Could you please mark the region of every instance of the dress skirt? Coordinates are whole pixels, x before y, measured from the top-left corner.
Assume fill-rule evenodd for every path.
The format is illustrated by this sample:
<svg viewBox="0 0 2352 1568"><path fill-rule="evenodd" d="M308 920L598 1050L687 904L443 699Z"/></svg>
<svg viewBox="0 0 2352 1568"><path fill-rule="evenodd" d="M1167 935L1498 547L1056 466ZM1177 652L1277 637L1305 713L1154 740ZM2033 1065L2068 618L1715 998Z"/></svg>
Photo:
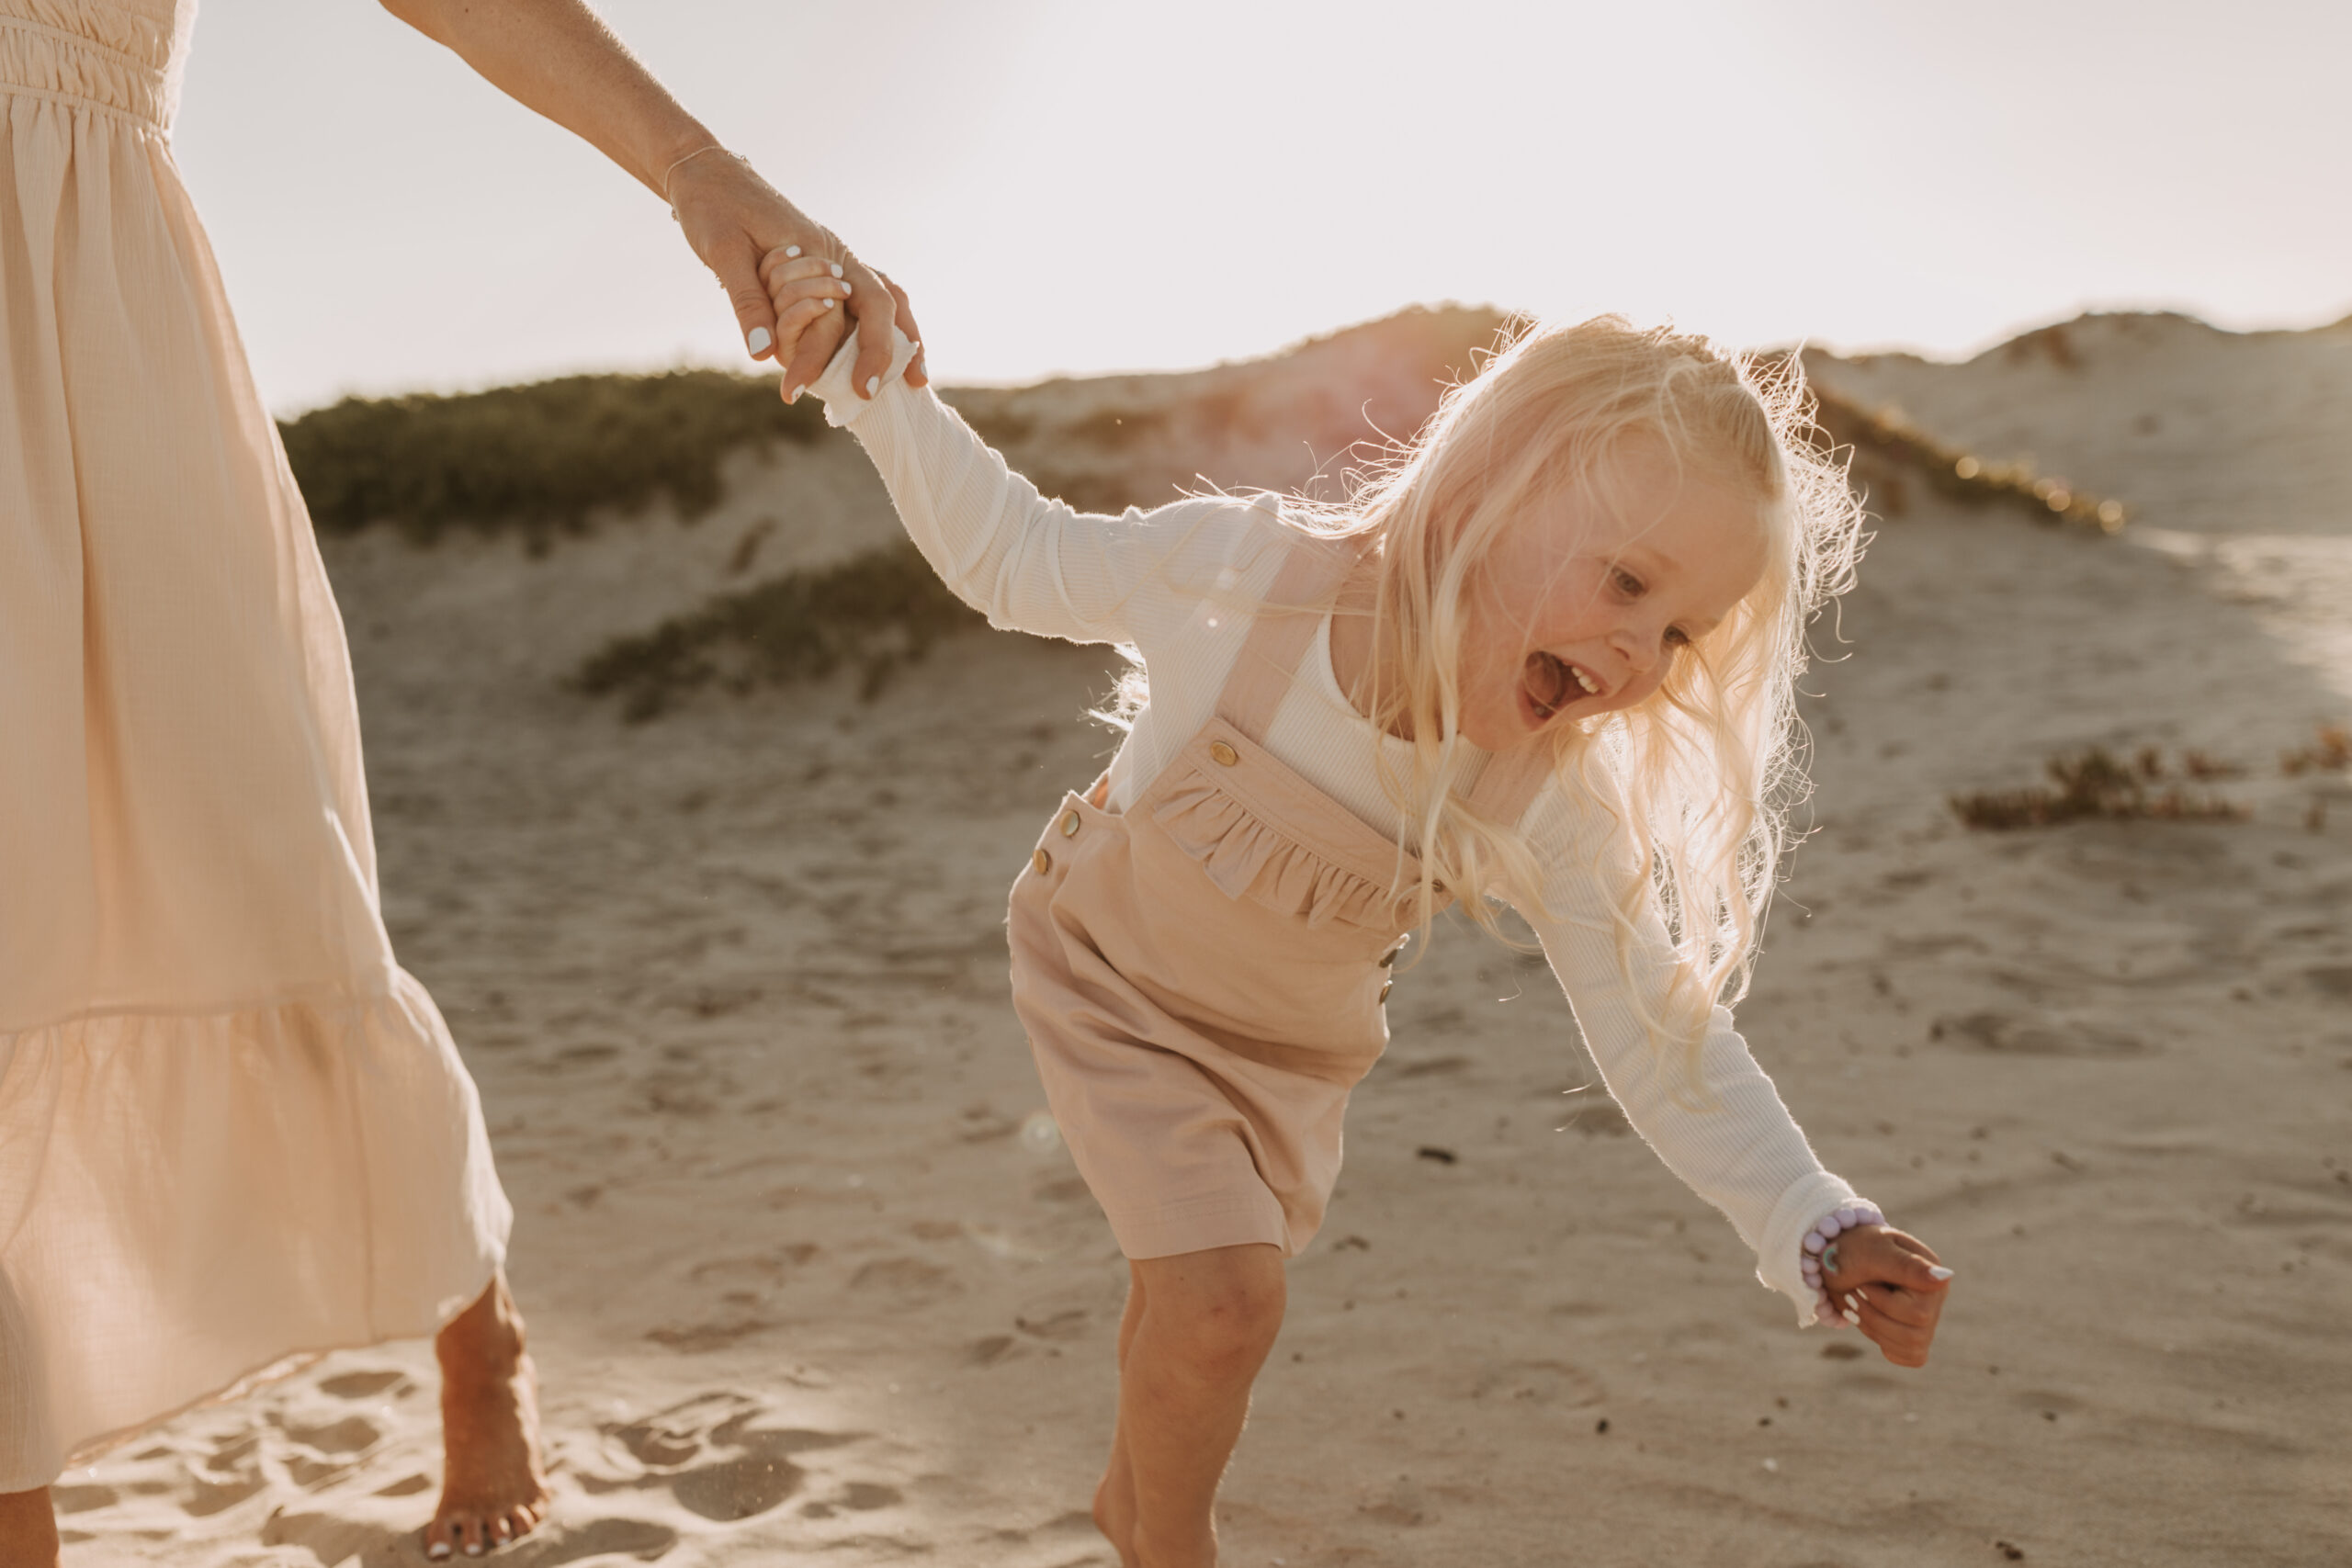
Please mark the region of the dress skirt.
<svg viewBox="0 0 2352 1568"><path fill-rule="evenodd" d="M342 628L300 498L254 382L209 248L163 130L193 0L0 0L0 1493L36 1488L107 1444L301 1355L432 1332L481 1292L502 1261L512 1213L495 1178L477 1093L428 995L396 965L381 919L352 679Z"/></svg>

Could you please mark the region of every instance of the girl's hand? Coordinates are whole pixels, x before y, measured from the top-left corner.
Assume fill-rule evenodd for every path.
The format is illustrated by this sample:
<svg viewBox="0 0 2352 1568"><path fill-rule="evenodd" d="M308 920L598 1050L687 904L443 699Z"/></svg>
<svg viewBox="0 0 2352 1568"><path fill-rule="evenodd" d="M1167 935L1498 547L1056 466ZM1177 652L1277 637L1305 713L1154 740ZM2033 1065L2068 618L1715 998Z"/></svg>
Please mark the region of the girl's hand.
<svg viewBox="0 0 2352 1568"><path fill-rule="evenodd" d="M716 149L669 169L667 194L686 240L725 288L753 359L771 358L785 368L784 389L788 399L820 372L846 334L850 316L865 328L854 382L861 391L889 367L892 324L920 341L905 294L879 274L856 259L832 232L809 219L740 160ZM763 275L762 259L791 248L840 265L851 289L841 308L791 334L780 330ZM911 385L925 385L924 362L920 355L907 373Z"/></svg>
<svg viewBox="0 0 2352 1568"><path fill-rule="evenodd" d="M1942 1269L1934 1252L1912 1235L1883 1225L1865 1225L1838 1235L1823 1255L1823 1277L1833 1303L1849 1323L1880 1346L1887 1360L1905 1367L1924 1367L1949 1288L1951 1270Z"/></svg>

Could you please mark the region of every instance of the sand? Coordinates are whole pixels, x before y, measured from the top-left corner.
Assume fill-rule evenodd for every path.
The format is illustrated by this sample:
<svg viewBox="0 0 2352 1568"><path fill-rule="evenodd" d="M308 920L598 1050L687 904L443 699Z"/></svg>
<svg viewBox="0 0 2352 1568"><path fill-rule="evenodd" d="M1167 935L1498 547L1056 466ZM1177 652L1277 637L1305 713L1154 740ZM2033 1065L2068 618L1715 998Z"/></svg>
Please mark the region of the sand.
<svg viewBox="0 0 2352 1568"><path fill-rule="evenodd" d="M2281 777L2276 757L2352 707L2352 332L2234 337L2175 319L2129 318L1965 365L1816 362L1816 375L1995 457L2024 453L2139 509L2113 540L1923 501L1883 526L1810 686L1818 795L1742 1024L1820 1152L1960 1270L1932 1365L1901 1372L1849 1336L1795 1332L1726 1224L1665 1172L1598 1089L1544 969L1456 928L1397 986L1391 1055L1363 1089L1329 1226L1293 1269L1291 1313L1225 1495L1232 1564L2316 1564L2352 1562L2352 786L2340 773ZM1084 1514L1108 1433L1124 1265L1052 1130L1006 998L1001 898L1044 813L1111 745L1080 714L1108 687L1102 653L977 632L864 705L845 680L741 699L710 694L642 727L560 684L583 653L729 584L890 536L858 456L835 443L739 464L719 515L617 519L537 558L510 541L343 540L329 558L356 644L391 930L447 1011L481 1088L517 1223L512 1269L543 1372L557 1506L512 1562L1111 1564ZM65 1479L69 1565L406 1563L439 1480L430 1353L413 1343L340 1353L250 1399L192 1415ZM2248 807L2242 823L2104 822L2001 835L1962 829L1947 795L2032 783L2047 755L2089 745L2201 750L2249 771L2206 786Z"/></svg>

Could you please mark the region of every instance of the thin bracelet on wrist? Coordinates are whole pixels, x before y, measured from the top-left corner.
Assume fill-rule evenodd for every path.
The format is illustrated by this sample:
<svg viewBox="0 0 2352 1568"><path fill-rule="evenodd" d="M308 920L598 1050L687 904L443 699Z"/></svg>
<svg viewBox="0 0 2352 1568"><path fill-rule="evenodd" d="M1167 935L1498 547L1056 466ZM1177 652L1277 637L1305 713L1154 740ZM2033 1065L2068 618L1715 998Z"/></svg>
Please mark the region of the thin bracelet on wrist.
<svg viewBox="0 0 2352 1568"><path fill-rule="evenodd" d="M671 183L677 169L688 162L706 153L715 152L723 152L741 163L749 164L742 154L730 152L719 143L713 142L695 149L672 162L663 172L661 183L661 193L665 203L669 204L673 220L677 220L679 215L670 194Z"/></svg>

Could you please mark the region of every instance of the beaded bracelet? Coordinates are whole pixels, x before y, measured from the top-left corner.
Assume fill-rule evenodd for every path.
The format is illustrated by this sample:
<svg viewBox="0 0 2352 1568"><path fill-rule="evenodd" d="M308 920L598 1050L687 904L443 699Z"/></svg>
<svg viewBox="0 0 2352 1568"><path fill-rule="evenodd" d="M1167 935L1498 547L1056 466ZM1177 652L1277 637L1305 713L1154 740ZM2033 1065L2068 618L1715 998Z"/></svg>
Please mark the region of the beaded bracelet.
<svg viewBox="0 0 2352 1568"><path fill-rule="evenodd" d="M1852 1321L1840 1312L1826 1290L1825 1273L1835 1269L1835 1241L1842 1234L1866 1224L1885 1224L1884 1215L1875 1205L1856 1199L1819 1219L1802 1240L1801 1269L1805 1281L1817 1292L1815 1321L1834 1324Z"/></svg>

